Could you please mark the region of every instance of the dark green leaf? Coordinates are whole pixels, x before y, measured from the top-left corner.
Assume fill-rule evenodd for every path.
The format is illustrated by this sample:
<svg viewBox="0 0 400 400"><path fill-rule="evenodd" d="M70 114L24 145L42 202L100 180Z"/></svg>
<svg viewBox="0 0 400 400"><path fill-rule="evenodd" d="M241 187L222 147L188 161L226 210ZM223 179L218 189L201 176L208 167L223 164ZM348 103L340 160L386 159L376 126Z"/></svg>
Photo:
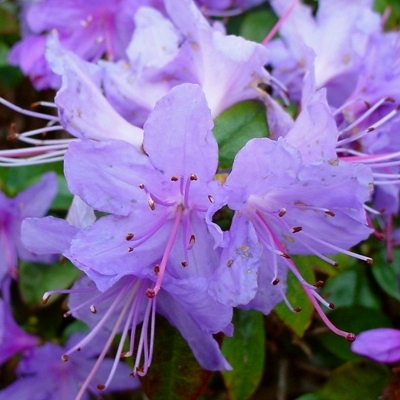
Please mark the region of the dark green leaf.
<svg viewBox="0 0 400 400"><path fill-rule="evenodd" d="M399 282L398 278L400 270L399 268L400 256L400 250L394 248L393 253L393 262L391 263L387 261L385 251L382 251L374 256L374 263L371 268L374 276L379 285L387 294L400 301Z"/></svg>
<svg viewBox="0 0 400 400"><path fill-rule="evenodd" d="M0 35L16 33L18 32L18 22L16 17L11 7L7 7L7 4L0 4Z"/></svg>
<svg viewBox="0 0 400 400"><path fill-rule="evenodd" d="M354 305L352 306L339 308L329 312L329 318L333 324L337 326L339 329L357 334L363 331L380 327L390 327L392 322L379 310ZM343 337L338 336L331 332L328 332L317 336L323 345L338 357L344 360L350 360L360 357L351 352L350 345Z"/></svg>
<svg viewBox="0 0 400 400"><path fill-rule="evenodd" d="M219 158L220 168L227 169L231 167L235 156L238 152L250 139L264 137L268 136L268 130L266 118L266 110L264 104L258 101L251 100L236 104L224 112L216 118L213 131L219 146Z"/></svg>
<svg viewBox="0 0 400 400"><path fill-rule="evenodd" d="M377 400L380 396L384 388L388 383L390 379L390 371L388 367L378 364L361 360L349 362L335 370L332 375L322 389L315 393L302 396L296 400Z"/></svg>
<svg viewBox="0 0 400 400"><path fill-rule="evenodd" d="M295 313L290 310L283 301L275 309L277 314L298 336L302 337L305 331L308 327L310 323L313 310L313 307L309 299L305 293L299 281L293 274L289 272L287 282L288 287L286 293L288 300L294 308L300 307L302 311ZM296 257L294 260L300 272L305 280L310 283L314 283L314 274L310 266L307 262L307 257Z"/></svg>
<svg viewBox="0 0 400 400"><path fill-rule="evenodd" d="M264 318L262 314L256 311L251 310L249 311L237 309L234 315L233 321L235 329L233 337L226 337L223 342L222 351L233 368L233 371L222 371L224 381L229 393L230 400L246 400L255 392L261 380L263 372L265 356L265 337Z"/></svg>
<svg viewBox="0 0 400 400"><path fill-rule="evenodd" d="M342 271L334 277L330 277L327 281L323 289L324 297L330 302L334 303L336 307L343 307L357 305L363 306L369 308L381 309L382 301L374 290L371 281L367 273L367 269L372 267L358 264L352 268Z"/></svg>
<svg viewBox="0 0 400 400"><path fill-rule="evenodd" d="M143 390L149 400L196 400L206 385L211 375L211 372L203 370L199 365L188 345L177 330L168 323L164 318L157 316L153 360L149 371L145 377L140 378Z"/></svg>
<svg viewBox="0 0 400 400"><path fill-rule="evenodd" d="M35 306L42 304L42 297L44 293L50 290L63 289L70 287L76 279L80 276L81 272L67 260L62 260L64 261L51 265L26 262L21 262L19 268L20 273L19 280L20 289L24 300L28 305ZM53 302L58 296L51 296L48 302L49 303Z"/></svg>
<svg viewBox="0 0 400 400"><path fill-rule="evenodd" d="M240 36L242 36L249 40L260 42L266 37L269 32L274 26L278 19L273 11L267 8L262 8L264 9L250 10L244 17L240 29Z"/></svg>

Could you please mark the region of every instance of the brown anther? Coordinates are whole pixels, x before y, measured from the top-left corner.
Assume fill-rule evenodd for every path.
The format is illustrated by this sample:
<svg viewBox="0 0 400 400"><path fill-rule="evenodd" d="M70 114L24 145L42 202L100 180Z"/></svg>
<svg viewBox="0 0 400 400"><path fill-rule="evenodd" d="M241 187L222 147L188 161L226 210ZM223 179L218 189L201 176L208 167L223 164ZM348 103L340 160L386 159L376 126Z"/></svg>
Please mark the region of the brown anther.
<svg viewBox="0 0 400 400"><path fill-rule="evenodd" d="M134 235L133 233L128 233L125 237L126 240L129 241L133 239Z"/></svg>
<svg viewBox="0 0 400 400"><path fill-rule="evenodd" d="M148 204L151 210L155 210L155 204L153 200L151 199L149 199L148 202Z"/></svg>
<svg viewBox="0 0 400 400"><path fill-rule="evenodd" d="M132 378L135 378L136 376L137 375L133 372L132 372L128 375Z"/></svg>
<svg viewBox="0 0 400 400"><path fill-rule="evenodd" d="M142 183L143 184L139 184L139 188L141 189L144 189L145 187L146 186Z"/></svg>
<svg viewBox="0 0 400 400"><path fill-rule="evenodd" d="M371 132L375 130L375 127L370 127L368 128L367 128L366 132L367 130L367 133Z"/></svg>
<svg viewBox="0 0 400 400"><path fill-rule="evenodd" d="M71 314L69 311L67 313L66 311L63 315L64 318L66 318L70 316Z"/></svg>
<svg viewBox="0 0 400 400"><path fill-rule="evenodd" d="M280 281L280 279L279 278L275 278L272 282L272 286L273 284L274 286L278 284Z"/></svg>
<svg viewBox="0 0 400 400"><path fill-rule="evenodd" d="M160 272L160 268L158 264L156 264L154 268L154 272L156 275Z"/></svg>
<svg viewBox="0 0 400 400"><path fill-rule="evenodd" d="M194 245L196 240L195 235L192 234L190 237L189 241L189 245Z"/></svg>
<svg viewBox="0 0 400 400"><path fill-rule="evenodd" d="M80 347L75 350L79 352L81 351L81 348Z"/></svg>
<svg viewBox="0 0 400 400"><path fill-rule="evenodd" d="M128 247L127 251L130 252L131 252L135 249L132 247Z"/></svg>
<svg viewBox="0 0 400 400"><path fill-rule="evenodd" d="M334 309L335 308L335 304L333 303L329 303L329 305L328 305L330 309Z"/></svg>
<svg viewBox="0 0 400 400"><path fill-rule="evenodd" d="M94 314L98 313L97 312L97 310L95 306L93 305L90 306L90 311Z"/></svg>
<svg viewBox="0 0 400 400"><path fill-rule="evenodd" d="M315 282L313 286L317 288L322 288L324 285L324 281L320 280L316 282L316 284Z"/></svg>
<svg viewBox="0 0 400 400"><path fill-rule="evenodd" d="M334 267L338 267L339 265L339 263L338 262L334 262L333 265Z"/></svg>
<svg viewBox="0 0 400 400"><path fill-rule="evenodd" d="M103 390L107 387L103 384L97 384L97 389L99 390Z"/></svg>
<svg viewBox="0 0 400 400"><path fill-rule="evenodd" d="M183 267L187 267L188 266L188 262L184 261L182 261L181 264Z"/></svg>
<svg viewBox="0 0 400 400"><path fill-rule="evenodd" d="M294 312L296 312L297 313L302 311L302 308L300 307L296 307L295 309L294 307Z"/></svg>
<svg viewBox="0 0 400 400"><path fill-rule="evenodd" d="M193 174L190 174L189 179L192 181L197 181L198 177L197 179L197 175Z"/></svg>
<svg viewBox="0 0 400 400"><path fill-rule="evenodd" d="M385 208L381 208L377 210L379 213L383 213L387 210Z"/></svg>
<svg viewBox="0 0 400 400"><path fill-rule="evenodd" d="M215 201L213 196L212 195L208 195L208 200L212 203L216 202Z"/></svg>
<svg viewBox="0 0 400 400"><path fill-rule="evenodd" d="M373 263L373 259L369 258L366 260L366 262L368 265L372 265Z"/></svg>
<svg viewBox="0 0 400 400"><path fill-rule="evenodd" d="M10 126L10 133L6 138L7 141L10 141L16 139L18 137L17 128L16 130L16 125L15 123L11 123Z"/></svg>
<svg viewBox="0 0 400 400"><path fill-rule="evenodd" d="M30 104L30 108L32 109L36 109L40 106L40 102L34 102Z"/></svg>
<svg viewBox="0 0 400 400"><path fill-rule="evenodd" d="M296 233L302 231L303 228L301 227L293 227L291 230L292 233Z"/></svg>
<svg viewBox="0 0 400 400"><path fill-rule="evenodd" d="M62 361L67 362L69 359L68 355L65 354L61 357Z"/></svg>
<svg viewBox="0 0 400 400"><path fill-rule="evenodd" d="M143 373L144 371L144 367L143 366L140 366L136 367L136 372L139 373Z"/></svg>
<svg viewBox="0 0 400 400"><path fill-rule="evenodd" d="M234 262L234 260L232 259L228 261L227 264L228 267L231 267Z"/></svg>
<svg viewBox="0 0 400 400"><path fill-rule="evenodd" d="M386 96L385 101L392 102L392 103L395 102L395 99L391 97L387 97Z"/></svg>
<svg viewBox="0 0 400 400"><path fill-rule="evenodd" d="M122 352L120 356L120 358L126 358L130 356L131 354L131 352L129 351L125 351L127 352Z"/></svg>
<svg viewBox="0 0 400 400"><path fill-rule="evenodd" d="M335 213L330 210L326 210L325 213L325 214L330 216L333 217L335 216Z"/></svg>
<svg viewBox="0 0 400 400"><path fill-rule="evenodd" d="M283 209L279 210L278 215L280 217L282 217L286 214L287 210L285 208L281 208Z"/></svg>
<svg viewBox="0 0 400 400"><path fill-rule="evenodd" d="M45 304L43 305L47 304L48 301L51 296L46 294L44 294L42 298L42 304Z"/></svg>
<svg viewBox="0 0 400 400"><path fill-rule="evenodd" d="M346 340L351 343L355 341L356 339L356 337L354 333L348 333L346 337Z"/></svg>
<svg viewBox="0 0 400 400"><path fill-rule="evenodd" d="M287 259L288 259L292 258L286 253L281 252L280 256L281 256Z"/></svg>
<svg viewBox="0 0 400 400"><path fill-rule="evenodd" d="M396 107L396 111L399 111L400 109L400 104Z"/></svg>
<svg viewBox="0 0 400 400"><path fill-rule="evenodd" d="M371 107L371 104L367 101L364 100L364 103L368 109Z"/></svg>
<svg viewBox="0 0 400 400"><path fill-rule="evenodd" d="M154 298L156 294L154 290L155 289L150 289L150 288L146 290L146 296L149 298Z"/></svg>
<svg viewBox="0 0 400 400"><path fill-rule="evenodd" d="M172 176L171 179L171 181L175 182L179 180L179 177L175 176Z"/></svg>

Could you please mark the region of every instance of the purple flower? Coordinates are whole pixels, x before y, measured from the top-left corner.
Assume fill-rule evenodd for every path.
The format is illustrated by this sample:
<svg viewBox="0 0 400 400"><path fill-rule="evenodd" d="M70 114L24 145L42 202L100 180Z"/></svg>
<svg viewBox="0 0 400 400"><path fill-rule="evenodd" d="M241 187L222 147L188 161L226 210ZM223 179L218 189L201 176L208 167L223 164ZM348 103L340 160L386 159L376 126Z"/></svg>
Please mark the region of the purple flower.
<svg viewBox="0 0 400 400"><path fill-rule="evenodd" d="M0 299L0 365L16 354L26 350L34 348L39 343L39 338L36 337L27 333L19 327L14 320L11 309L5 300Z"/></svg>
<svg viewBox="0 0 400 400"><path fill-rule="evenodd" d="M311 8L305 5L298 4L283 24L279 32L282 39L273 40L268 46L271 54L271 64L274 69L274 75L291 89L297 101L302 80L298 70L305 72L311 68L308 57L304 57L307 46L317 54L314 63L317 88L327 87L329 102L336 106L341 105L354 88L363 57L368 51L368 40L370 35L381 30L379 15L372 10L372 0L353 1L341 0L336 1L324 0L319 2L317 14L313 17ZM272 0L271 5L279 15L283 15L291 5L291 0Z"/></svg>
<svg viewBox="0 0 400 400"><path fill-rule="evenodd" d="M302 153L281 138L276 141L268 139L254 139L248 142L236 156L231 173L226 180L225 187L228 194L228 206L235 211L229 239L223 245L222 263L216 273L223 283L223 277L237 283L241 289L239 294L231 290L234 284L224 286L213 280L210 284L210 290L217 299L225 304L247 304L260 287L266 294L271 293L271 304L279 298L278 293L271 292L285 277L285 272L288 268L299 280L322 318L327 319L319 307L317 300L329 307L329 304L319 296L314 286L305 282L290 258L290 254L310 254L315 255L332 264L336 263L325 255L341 252L372 262L369 258L349 252L345 249L367 238L371 231L366 225L363 203L370 198L371 171L362 165L343 163L336 159L320 160L315 156L318 152L307 152L310 143L305 142L303 148L305 157L309 162L303 162ZM267 268L268 272L263 272L263 277L270 276L269 281L257 279L260 268ZM346 332L340 331L327 322L329 327L337 333L351 339ZM284 291L280 290L281 295L286 302ZM308 131L305 123L302 131Z"/></svg>
<svg viewBox="0 0 400 400"><path fill-rule="evenodd" d="M6 388L0 391L0 399L8 399L12 400L32 398L33 392L35 400L53 400L89 399L89 395L86 391L82 391L81 387L92 367L93 361L98 354L98 341L96 340L89 346L83 348L81 352L71 357L68 363L62 362L61 358L65 352L64 348L50 342L25 353L17 368L17 380ZM107 391L136 389L140 383L136 380L129 379L129 369L125 364L120 363L113 383ZM93 378L97 381L102 382L112 364L112 360L106 358ZM69 347L76 343L82 335L74 334L65 346ZM89 385L88 389L93 395L98 395L99 391L94 385Z"/></svg>
<svg viewBox="0 0 400 400"><path fill-rule="evenodd" d="M61 80L51 71L44 57L45 49L45 34L57 29L62 45L73 51L85 60L94 61L105 55L110 59L120 59L125 57L125 50L134 29L133 16L139 6L144 5L158 5L161 1L143 0L139 1L129 0L42 0L31 4L23 13L24 23L30 31L23 40L16 44L10 53L9 60L13 65L19 65L24 73L29 76L35 87L39 90L47 88L58 89ZM63 18L53 18L61 13ZM29 30L25 28L25 33Z"/></svg>
<svg viewBox="0 0 400 400"><path fill-rule="evenodd" d="M351 350L356 353L367 357L375 361L385 363L392 363L400 361L400 330L389 328L379 328L362 332L357 336L357 340L351 345Z"/></svg>
<svg viewBox="0 0 400 400"><path fill-rule="evenodd" d="M17 272L17 263L18 259L29 261L47 261L28 250L23 246L20 238L21 224L22 220L27 217L41 217L46 213L52 202L57 192L57 181L54 173L47 173L42 178L40 182L29 187L13 198L7 198L5 194L0 191L0 255L0 282L7 273L14 277Z"/></svg>
<svg viewBox="0 0 400 400"><path fill-rule="evenodd" d="M158 99L172 87L180 83L189 82L199 84L205 93L213 118L237 102L261 97L257 85L262 82L269 82L269 74L263 67L268 61L268 52L261 45L236 36L225 34L223 25L215 23L212 27L202 15L192 0L166 0L165 5L170 21L154 9L142 8L135 14L136 29L127 51L129 62L105 63L100 64L104 70L104 84L106 95L115 108L126 118L137 125L142 124Z"/></svg>
<svg viewBox="0 0 400 400"><path fill-rule="evenodd" d="M215 244L223 236L220 230L210 219L212 214L224 204L225 197L219 182L213 180L218 161L217 144L211 132L212 120L204 95L198 85L184 84L174 88L157 103L144 128L144 155L128 143L120 141L100 142L84 141L71 144L65 159L65 172L70 189L92 208L109 214L92 223L90 216L84 229L72 226L65 221L52 218L27 220L24 225L24 243L39 252L61 252L88 276L71 289L71 313L82 319L81 307L92 305L92 313L99 311L96 323L89 323L93 331L77 346L82 348L103 326L111 329L110 340L120 331L122 336L116 360L120 357L123 343L129 331L134 332L137 324L143 322L139 345L132 374L145 374L151 362L155 329L155 311L159 312L181 331L202 366L210 370L230 369L229 365L221 353L212 335L218 332L232 333L231 319L232 309L215 301L207 292L208 285L219 259ZM39 235L46 238L46 229L49 236L62 230L64 239L59 242L54 239L36 239ZM132 347L128 354L135 353ZM135 342L131 336L131 347ZM66 355L74 351L74 346Z"/></svg>

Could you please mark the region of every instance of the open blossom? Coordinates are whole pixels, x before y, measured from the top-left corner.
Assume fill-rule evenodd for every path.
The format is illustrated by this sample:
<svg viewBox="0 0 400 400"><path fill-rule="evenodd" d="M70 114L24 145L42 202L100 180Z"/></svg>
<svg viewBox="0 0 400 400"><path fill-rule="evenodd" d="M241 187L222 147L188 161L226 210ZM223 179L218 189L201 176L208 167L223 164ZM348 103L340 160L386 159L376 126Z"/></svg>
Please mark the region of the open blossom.
<svg viewBox="0 0 400 400"><path fill-rule="evenodd" d="M8 198L4 193L0 192L0 255L0 282L7 273L12 276L16 276L18 259L29 261L45 261L45 259L26 249L20 240L21 223L25 217L41 217L46 213L52 202L57 192L57 181L54 173L47 173L42 177L41 181L29 187L13 198Z"/></svg>
<svg viewBox="0 0 400 400"><path fill-rule="evenodd" d="M302 77L306 71L313 67L305 55L306 47L312 48L316 55L314 63L317 88L327 87L329 103L336 106L341 105L354 88L364 55L368 52L368 41L371 34L381 30L379 15L372 10L372 0L351 1L345 0L321 0L318 5L318 10L314 18L311 7L298 3L282 25L280 31L280 38L272 41L267 46L271 55L271 65L274 70L273 74L287 86L291 93L293 99L298 100L301 92ZM283 15L291 5L291 0L272 0L271 5L278 15Z"/></svg>
<svg viewBox="0 0 400 400"><path fill-rule="evenodd" d="M33 1L24 11L22 15L25 28L25 37L13 47L9 57L10 63L20 66L23 72L30 77L31 81L38 90L49 88L58 89L61 82L61 78L52 72L45 58L45 45L47 33L57 29L61 41L65 47L73 51L85 60L96 61L104 55L110 59L120 59L125 57L125 50L134 29L133 15L141 5L152 5L157 6L160 2L156 0L57 0ZM63 18L54 18L54 16L62 13Z"/></svg>
<svg viewBox="0 0 400 400"><path fill-rule="evenodd" d="M104 71L104 85L106 96L122 116L139 126L143 123L159 98L166 94L169 89L178 84L187 82L200 84L205 94L213 117L240 101L259 97L257 86L260 82L269 83L269 74L263 67L268 61L268 52L263 46L234 35L226 35L223 26L217 22L211 26L201 13L192 0L165 0L165 6L169 19L155 9L143 7L135 14L136 29L127 51L129 62L123 61L116 63L102 62L101 66Z"/></svg>
<svg viewBox="0 0 400 400"><path fill-rule="evenodd" d="M92 305L97 315L97 304L108 304L86 339L69 351L66 355L82 346L104 325L112 331L105 352L117 332L123 333L116 359L117 363L122 351L122 345L129 331L134 332L137 324L143 322L142 331L132 374L145 374L151 362L155 329L155 312L159 312L181 331L202 366L210 370L230 369L229 365L221 353L212 335L219 332L232 333L231 319L232 309L215 301L207 292L208 284L220 256L214 244L222 234L219 228L210 221L212 213L224 204L224 196L220 183L213 180L217 165L217 144L211 132L212 120L204 95L198 85L185 84L175 87L157 103L144 128L144 154L125 142L119 141L102 142L84 141L71 144L65 159L65 173L71 191L93 208L108 214L82 229L55 218L31 219L24 223L24 242L28 247L44 253L60 251L89 277L80 284L85 286L71 289L71 313L80 317L75 311L85 305ZM64 239L60 241L45 237L62 229ZM79 293L87 294L76 303ZM134 353L132 337L130 354ZM106 387L114 374L112 369ZM39 231L44 239L37 239Z"/></svg>
<svg viewBox="0 0 400 400"><path fill-rule="evenodd" d="M400 361L400 330L391 328L378 328L362 332L357 337L357 341L352 344L351 349L353 352L367 357L375 361L385 363L394 363Z"/></svg>
<svg viewBox="0 0 400 400"><path fill-rule="evenodd" d="M330 305L316 293L316 287L305 282L290 258L291 254L315 255L333 265L337 264L326 256L342 252L370 262L369 258L347 251L352 246L367 238L372 230L367 225L363 202L370 200L372 176L370 169L362 165L342 162L337 159L335 148L338 132L326 101L325 89L312 93L313 81L310 77L305 81L308 92L305 96L302 110L296 121L284 138L280 137L275 141L267 138L250 140L238 153L224 187L227 192L229 208L235 211L229 235L222 245L223 249L220 266L215 274L223 284L210 283L210 292L224 304L248 304L258 294L254 307L267 313L281 297L287 302L281 283L285 279L287 270L291 271L301 282L306 293L327 325L338 334L352 339L351 335L332 326L320 308L318 302ZM259 289L264 293L264 302L260 303ZM262 269L267 270L262 272L263 280L258 279ZM240 287L241 291L234 291L234 287Z"/></svg>

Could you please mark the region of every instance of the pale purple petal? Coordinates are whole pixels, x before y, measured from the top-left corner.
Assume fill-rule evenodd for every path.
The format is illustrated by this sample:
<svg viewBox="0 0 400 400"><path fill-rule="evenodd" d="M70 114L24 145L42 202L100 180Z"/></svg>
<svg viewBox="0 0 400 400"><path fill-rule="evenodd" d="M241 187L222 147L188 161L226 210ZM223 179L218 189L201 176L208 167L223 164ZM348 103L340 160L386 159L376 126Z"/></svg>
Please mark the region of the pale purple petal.
<svg viewBox="0 0 400 400"><path fill-rule="evenodd" d="M182 84L174 88L164 97L158 101L153 111L146 122L144 128L145 133L144 146L145 151L149 155L154 166L165 173L167 178L177 174L186 178L191 174L196 174L199 179L211 180L216 171L218 162L218 149L216 141L212 133L213 123L206 99L200 87L192 84Z"/></svg>
<svg viewBox="0 0 400 400"><path fill-rule="evenodd" d="M352 351L356 353L372 359L375 361L385 363L392 363L400 361L400 330L387 328L378 328L362 332L358 335L356 340L351 347Z"/></svg>
<svg viewBox="0 0 400 400"><path fill-rule="evenodd" d="M79 196L94 209L119 215L128 215L141 202L147 203L144 192L139 188L139 184L147 181L153 181L159 174L152 165L148 157L138 152L136 148L122 141L102 142L83 141L75 143L71 143L65 157L65 174L71 192Z"/></svg>
<svg viewBox="0 0 400 400"><path fill-rule="evenodd" d="M37 254L61 254L69 248L73 237L78 233L79 229L71 225L65 220L50 216L43 218L27 218L22 222L21 231L21 236L23 244L28 250Z"/></svg>

